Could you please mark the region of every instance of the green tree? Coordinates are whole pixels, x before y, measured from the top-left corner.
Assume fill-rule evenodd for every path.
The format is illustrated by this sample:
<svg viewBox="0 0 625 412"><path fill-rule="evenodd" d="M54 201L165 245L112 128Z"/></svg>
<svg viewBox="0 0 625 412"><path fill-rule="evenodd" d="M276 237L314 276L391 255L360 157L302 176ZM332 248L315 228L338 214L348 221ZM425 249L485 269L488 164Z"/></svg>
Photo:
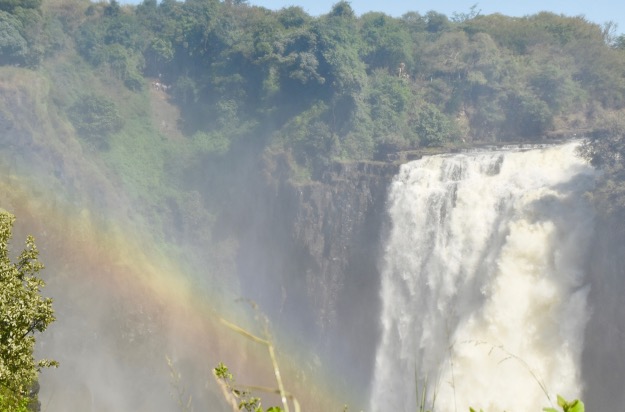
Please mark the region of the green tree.
<svg viewBox="0 0 625 412"><path fill-rule="evenodd" d="M543 136L553 124L553 114L548 105L532 93L512 91L508 96L504 104L506 112L506 131L510 139L525 138L533 139Z"/></svg>
<svg viewBox="0 0 625 412"><path fill-rule="evenodd" d="M560 67L547 63L539 68L536 73L531 75L529 81L532 88L537 96L546 103L554 113L560 113L561 111L569 109L572 105L582 99L583 94L578 85L573 80L570 72Z"/></svg>
<svg viewBox="0 0 625 412"><path fill-rule="evenodd" d="M325 86L330 87L333 94L337 96L346 95L353 96L361 92L366 80L365 64L360 60L359 51L361 45L355 18L352 10L348 2L339 2L334 7L331 13L321 18L315 28L319 39L318 46L320 53L320 75L327 79Z"/></svg>
<svg viewBox="0 0 625 412"><path fill-rule="evenodd" d="M615 39L612 45L613 48L621 51L625 50L625 34L622 34L615 38Z"/></svg>
<svg viewBox="0 0 625 412"><path fill-rule="evenodd" d="M120 130L123 126L123 119L119 113L114 102L105 97L92 94L87 94L79 98L69 109L68 115L74 126L80 135L85 138L94 142L100 146L105 146L110 135Z"/></svg>
<svg viewBox="0 0 625 412"><path fill-rule="evenodd" d="M278 13L278 19L281 24L286 28L302 27L312 19L304 10L304 9L298 6L291 6L281 9Z"/></svg>
<svg viewBox="0 0 625 412"><path fill-rule="evenodd" d="M446 15L433 11L427 12L425 17L427 22L426 28L428 32L433 33L441 33L449 29L451 25L449 20Z"/></svg>
<svg viewBox="0 0 625 412"><path fill-rule="evenodd" d="M23 26L19 19L8 13L0 10L0 64L14 64L23 62L28 50L28 45L26 39L22 36Z"/></svg>
<svg viewBox="0 0 625 412"><path fill-rule="evenodd" d="M0 10L11 12L17 8L32 9L39 9L43 0L0 0Z"/></svg>
<svg viewBox="0 0 625 412"><path fill-rule="evenodd" d="M446 115L439 111L437 107L426 102L421 108L414 124L414 130L419 138L422 145L427 146L441 146L450 141L453 136L453 124Z"/></svg>
<svg viewBox="0 0 625 412"><path fill-rule="evenodd" d="M412 97L411 91L407 80L390 74L385 69L378 69L371 74L370 79L370 83L366 101L370 109L373 129L373 136L379 148L399 147L407 145L405 137L407 129L407 113Z"/></svg>
<svg viewBox="0 0 625 412"><path fill-rule="evenodd" d="M315 27L319 40L318 44L319 56L319 73L326 81L323 86L329 94L330 108L329 124L331 132L338 137L341 145L341 156L347 158L365 158L373 153L373 142L371 134L366 125L366 109L361 98L367 82L366 66L360 58L359 51L362 45L358 32L357 21L351 8L347 2L340 2L335 5L330 13L320 19Z"/></svg>
<svg viewBox="0 0 625 412"><path fill-rule="evenodd" d="M625 118L621 112L607 114L598 119L599 127L593 132L588 140L581 146L581 155L603 172L593 193L594 200L598 207L599 212L604 216L615 217L617 222L622 222L625 213Z"/></svg>
<svg viewBox="0 0 625 412"><path fill-rule="evenodd" d="M382 13L374 12L370 12L361 17L361 33L364 43L362 51L363 60L367 65L370 71L376 68L385 67L390 69L395 73L402 63L407 66L405 70L407 75L408 69L413 66L411 51L411 44L410 33L401 22Z"/></svg>
<svg viewBox="0 0 625 412"><path fill-rule="evenodd" d="M56 361L42 360L35 362L33 352L36 332L43 332L54 319L51 298L43 298L40 293L45 283L37 276L43 266L38 259L38 252L32 236L27 237L25 248L17 258L15 263L11 262L9 254L9 245L12 235L12 228L15 218L8 212L0 210L0 411L21 411L29 401L29 392L37 378L37 373L42 367L57 366Z"/></svg>

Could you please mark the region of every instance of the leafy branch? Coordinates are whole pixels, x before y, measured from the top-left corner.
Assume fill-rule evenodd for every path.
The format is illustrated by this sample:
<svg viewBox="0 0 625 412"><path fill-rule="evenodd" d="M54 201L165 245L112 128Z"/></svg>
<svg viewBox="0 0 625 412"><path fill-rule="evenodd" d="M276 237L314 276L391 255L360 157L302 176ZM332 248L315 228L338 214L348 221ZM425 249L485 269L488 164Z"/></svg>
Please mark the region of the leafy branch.
<svg viewBox="0 0 625 412"><path fill-rule="evenodd" d="M261 338L234 324L222 318L219 320L226 326L234 331L255 342L267 346L273 367L278 388L269 388L256 386L242 387L236 387L232 376L229 372L226 366L221 363L213 370L215 377L222 387L222 391L231 404L236 405L239 411L244 408L248 411L259 412L263 412L259 398L251 397L249 390L257 390L270 393L275 393L279 394L282 402L282 408L274 407L269 408L266 412L289 412L289 408L288 399L293 403L295 412L300 412L301 410L299 403L296 398L285 390L280 371L277 361L274 346L270 340ZM237 405L236 398L243 399ZM232 403L232 397L236 399Z"/></svg>

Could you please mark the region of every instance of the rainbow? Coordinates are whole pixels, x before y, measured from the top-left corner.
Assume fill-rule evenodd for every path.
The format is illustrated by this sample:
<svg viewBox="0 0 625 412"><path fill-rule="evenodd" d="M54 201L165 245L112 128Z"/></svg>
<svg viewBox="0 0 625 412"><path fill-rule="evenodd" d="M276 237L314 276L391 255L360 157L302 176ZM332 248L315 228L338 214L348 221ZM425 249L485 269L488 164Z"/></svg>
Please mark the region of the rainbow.
<svg viewBox="0 0 625 412"><path fill-rule="evenodd" d="M73 410L94 411L132 410L175 411L178 400L192 395L196 410L228 410L210 371L219 362L227 363L239 383L271 387L276 386L267 348L249 340L225 326L220 319L225 319L262 336L254 311L236 301L236 291L218 284L213 287L197 284L197 269L174 259L166 250L152 244L149 231L112 212L108 215L75 201L69 201L45 183L46 177L4 170L5 179L0 184L0 206L17 216L12 247L16 250L26 234L34 235L46 268L42 274L47 283L44 294L53 298L58 320L38 340L37 356L58 359L61 364L59 369L42 371L40 399L42 410L52 412L66 410L69 404ZM297 397L306 411L341 410L342 405L349 402L344 393L334 393L331 379L308 365L305 348L288 347L277 342L286 388ZM278 398L262 395L265 407L279 403ZM166 357L171 358L174 370L168 370Z"/></svg>

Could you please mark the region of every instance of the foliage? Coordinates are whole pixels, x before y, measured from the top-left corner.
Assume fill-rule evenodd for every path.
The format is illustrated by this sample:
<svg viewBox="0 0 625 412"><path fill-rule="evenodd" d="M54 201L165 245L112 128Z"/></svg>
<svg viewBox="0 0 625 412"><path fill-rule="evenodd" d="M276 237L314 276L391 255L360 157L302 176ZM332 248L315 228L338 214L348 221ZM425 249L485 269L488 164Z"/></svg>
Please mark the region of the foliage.
<svg viewBox="0 0 625 412"><path fill-rule="evenodd" d="M23 27L22 23L14 16L4 11L0 11L0 57L2 64L15 64L23 61L28 49L28 45L26 39L22 36Z"/></svg>
<svg viewBox="0 0 625 412"><path fill-rule="evenodd" d="M44 56L50 56L59 50L65 39L65 35L62 31L59 20L54 16L46 15L39 9L41 0L21 0L17 1L9 0L4 1L0 0L0 65L24 65L30 67L37 67Z"/></svg>
<svg viewBox="0 0 625 412"><path fill-rule="evenodd" d="M624 127L619 119L625 118L625 40L622 35L607 42L604 28L583 18L544 13L518 18L499 15L481 15L474 5L469 12L448 17L433 10L422 15L413 11L399 18L371 12L358 18L347 1L340 1L325 15L313 18L298 6L272 11L240 1L198 0L146 0L138 6L66 0L44 3L42 11L39 0L0 0L0 64L39 67L55 93L52 99L41 101L33 112L61 113L57 123L66 124L65 113L80 136L99 147L112 146L112 151L95 153L112 169L123 170L121 181L142 199L168 238L181 239L184 232L212 247L214 233L201 233L202 222L217 222L243 191L231 182L245 181L265 151L286 152L304 177L320 178L334 160L368 160L379 152L454 145L460 136L473 141L536 140L555 134L565 137L588 132L583 155L604 172L594 197L603 209L616 216L625 209ZM151 112L150 99L174 105L181 114L159 130L159 111ZM166 87L148 90L142 85L157 81ZM172 172L171 165L184 165Z"/></svg>
<svg viewBox="0 0 625 412"><path fill-rule="evenodd" d="M14 10L18 8L27 9L39 9L42 3L42 0L0 0L0 10L10 12L16 11Z"/></svg>
<svg viewBox="0 0 625 412"><path fill-rule="evenodd" d="M86 139L95 143L100 147L106 146L107 140L111 134L121 130L123 123L123 119L119 113L114 102L106 97L92 94L82 95L69 109L68 115L74 126L80 135Z"/></svg>
<svg viewBox="0 0 625 412"><path fill-rule="evenodd" d="M11 239L14 216L4 211L0 211L0 408L7 411L22 411L29 403L30 388L34 385L39 369L45 367L56 366L57 362L43 359L37 362L33 359L33 352L36 332L43 332L54 319L51 299L42 297L40 293L45 284L37 275L44 267L38 260L38 253L33 237L28 236L25 244L25 248L17 258L16 262L10 262L9 243Z"/></svg>
<svg viewBox="0 0 625 412"><path fill-rule="evenodd" d="M562 412L584 412L585 410L584 403L578 399L568 402L562 397L559 395L557 396L558 402L558 406L562 407ZM542 409L545 412L561 412L557 409L552 407L546 407ZM474 408L470 407L469 410L471 412L478 412ZM481 410L480 408L480 412L484 412Z"/></svg>
<svg viewBox="0 0 625 412"><path fill-rule="evenodd" d="M269 321L265 316L257 313L258 319L262 321L265 335L268 337L264 339L251 333L246 330L223 319L220 320L224 325L248 339L267 347L270 357L278 387L277 389L262 387L251 387L254 389L266 392L279 394L282 402L282 408L275 406L269 408L266 412L290 412L288 399L290 399L294 408L295 412L300 412L301 408L297 399L285 390L276 358L275 349L269 337ZM248 390L238 388L234 386L234 378L225 365L220 363L213 370L214 375L225 397L233 407L233 411L246 409L245 410L251 412L264 412L261 406L260 399L252 396ZM250 302L255 309L255 303Z"/></svg>
<svg viewBox="0 0 625 412"><path fill-rule="evenodd" d="M411 104L412 98L409 82L404 78L389 74L387 70L378 69L370 76L371 80L366 92L366 102L369 107L372 127L370 131L378 149L393 143L397 148L409 146L408 113L408 108Z"/></svg>
<svg viewBox="0 0 625 412"><path fill-rule="evenodd" d="M625 54L620 51L617 37L605 44L605 29L582 18L543 13L522 18L480 14L476 4L466 13L456 13L450 18L433 10L423 15L412 12L399 19L373 12L357 17L348 2L337 2L327 14L312 18L297 6L274 12L242 2L149 0L134 8L111 5L91 5L74 35L80 54L96 68L106 69L130 89L141 92L142 76L156 77L181 110L181 131L189 137L199 133L214 133L229 141L229 148L241 136L239 124L264 125L255 134L256 150L263 151L265 142L278 143L315 176L334 159L369 159L383 148L408 149L422 145L433 146L449 144L461 130L464 137L474 140L535 140L562 129L580 128L593 123L583 105L598 105L612 111L625 107ZM13 36L15 46L20 46L19 37ZM23 52L16 47L14 57Z"/></svg>
<svg viewBox="0 0 625 412"><path fill-rule="evenodd" d="M451 122L436 106L429 104L425 104L419 111L418 115L414 124L414 131L419 138L422 145L427 146L441 146L450 140L453 135L453 130Z"/></svg>
<svg viewBox="0 0 625 412"><path fill-rule="evenodd" d="M422 385L421 394L419 394L419 383L418 385L419 380L417 374L417 370L415 366L416 399L418 403L418 412L431 412L435 411L436 398L437 396L436 392L433 394L429 408L425 405L427 405L428 393L427 395L428 382L427 378L423 381Z"/></svg>
<svg viewBox="0 0 625 412"><path fill-rule="evenodd" d="M625 108L625 59L616 36L610 44L605 44L605 29L580 17L569 17L546 13L520 18L481 14L476 5L450 18L433 10L423 15L412 11L398 19L374 11L358 18L347 1L337 2L327 14L314 18L298 7L289 7L275 12L241 2L221 2L216 0L162 1L147 0L138 6L92 5L83 16L75 17L80 24L65 25L78 28L72 34L80 55L104 76L111 74L129 89L140 94L148 76L165 86L162 95L181 110L178 130L204 153L188 164L189 174L202 175L215 174L214 155L229 153L233 160L244 151L285 150L312 179L320 177L331 161L370 159L383 153L426 146L454 145L459 139L479 141L533 140L589 129L596 125L590 106L613 112ZM205 194L215 189L206 187L194 188Z"/></svg>
<svg viewBox="0 0 625 412"><path fill-rule="evenodd" d="M583 144L580 151L581 155L594 166L603 171L593 195L599 210L604 216L616 218L616 221L621 221L625 211L625 118L622 112L615 114L603 114L598 121L599 125L596 129Z"/></svg>
<svg viewBox="0 0 625 412"><path fill-rule="evenodd" d="M558 405L561 407L563 412L584 412L585 410L584 403L577 399L572 401L568 402L562 397L558 394L557 399ZM543 411L548 412L558 412L557 408L550 407L548 408L543 408Z"/></svg>
<svg viewBox="0 0 625 412"><path fill-rule="evenodd" d="M143 55L143 51L146 47L145 34L142 27L133 15L122 12L118 3L114 1L105 6L99 13L92 11L97 17L91 17L80 26L76 40L78 51L93 65L97 67L106 67L131 90L140 90L143 84L141 72L144 66L144 58L148 57Z"/></svg>
<svg viewBox="0 0 625 412"><path fill-rule="evenodd" d="M33 402L27 398L29 397L20 397L16 398L14 394L4 388L0 388L0 407L2 411L11 412L29 412L31 411L30 407Z"/></svg>
<svg viewBox="0 0 625 412"><path fill-rule="evenodd" d="M171 384L175 392L176 399L179 409L184 412L193 411L192 396L187 394L185 388L181 386L181 381L182 377L180 373L176 370L172 361L169 357L166 357L167 363L170 370L170 376Z"/></svg>
<svg viewBox="0 0 625 412"><path fill-rule="evenodd" d="M240 410L244 410L248 412L263 412L265 411L261 404L261 399L257 397L252 396L249 391L237 389L235 386L235 382L233 376L228 369L223 363L220 363L212 370L217 380L223 384L228 392L233 395L237 402L237 408ZM282 412L282 408L273 406L266 410L268 412Z"/></svg>
<svg viewBox="0 0 625 412"><path fill-rule="evenodd" d="M543 135L553 123L553 115L547 103L531 93L511 93L505 100L506 113L508 118L506 135L514 138L518 137L527 138L531 138Z"/></svg>
<svg viewBox="0 0 625 412"><path fill-rule="evenodd" d="M273 125L267 133L285 137L285 124L292 131L293 119L321 100L328 110L314 121L321 136L331 136L331 150L322 148L324 159L371 157L376 146L391 141L415 146L420 140L405 122L417 123L418 107L433 105L447 118L453 128L463 127L463 134L477 140L536 139L546 135L570 115L593 101L611 109L624 106L623 53L619 53L617 38L605 45L605 29L576 16L572 18L546 13L520 18L481 14L476 5L466 13L456 13L450 18L433 10L423 15L408 13L399 20L381 13L369 13L357 18L348 2L339 2L326 14L315 19L298 7L291 7L275 12L241 3L204 0L182 2L170 0L161 3L147 1L133 9L114 5L93 5L75 37L79 52L95 67L106 67L130 89L141 90L141 75L158 76L181 109L185 134L219 131L228 140L235 138L227 131L240 121ZM380 85L381 71L395 77L400 67L404 85L401 99L411 103L398 106L390 102L398 89L395 83L386 94ZM14 58L24 51L18 36L13 36ZM286 149L310 151L303 147L283 139ZM424 140L427 145L443 144L447 139L438 137ZM296 159L309 159L311 155L298 152ZM293 136L316 132L301 130Z"/></svg>
<svg viewBox="0 0 625 412"><path fill-rule="evenodd" d="M361 17L361 33L363 44L361 53L363 61L367 64L368 71L378 68L387 68L394 72L403 64L407 66L406 71L410 68L414 66L410 35L406 27L397 20L381 13L372 12L366 14Z"/></svg>

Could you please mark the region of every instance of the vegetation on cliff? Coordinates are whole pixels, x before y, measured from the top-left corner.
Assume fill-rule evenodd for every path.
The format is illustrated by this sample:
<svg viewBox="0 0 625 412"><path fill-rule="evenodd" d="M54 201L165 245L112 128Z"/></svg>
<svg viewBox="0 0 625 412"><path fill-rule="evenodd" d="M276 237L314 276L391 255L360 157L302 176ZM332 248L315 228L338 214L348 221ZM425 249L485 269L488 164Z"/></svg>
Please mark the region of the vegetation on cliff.
<svg viewBox="0 0 625 412"><path fill-rule="evenodd" d="M621 228L625 209L625 118L622 113L610 113L592 133L589 138L581 148L581 154L596 167L603 171L593 195L593 199L598 207L599 212L605 217L609 218Z"/></svg>
<svg viewBox="0 0 625 412"><path fill-rule="evenodd" d="M37 183L63 194L78 206L106 212L107 217L123 216L148 227L157 246L166 245L169 253L184 253L185 262L197 259L221 282L232 282L239 238L256 204L254 185L280 167L300 182L320 180L330 162L393 160L398 150L463 147L478 142L536 141L556 137L590 137L583 154L606 173L595 197L607 212L625 209L624 141L625 95L625 36L616 37L612 26L545 12L520 18L481 14L475 9L449 17L431 10L424 14L410 12L397 19L375 11L357 17L347 1L339 1L324 15L314 18L295 5L275 12L241 1L195 0L146 0L137 6L123 6L115 1L94 3L84 0L0 0L0 166L11 173L37 173Z"/></svg>
<svg viewBox="0 0 625 412"><path fill-rule="evenodd" d="M160 204L165 196L182 217L191 215L196 202L209 203L208 212L192 219L209 220L222 207L209 194L233 183L221 176L245 173L241 164L264 152L287 152L302 176L317 178L331 161L386 159L398 150L434 146L466 145L472 142L518 141L601 133L605 118L622 116L625 105L625 36L616 37L613 24L597 24L580 17L568 17L545 12L521 18L480 14L476 8L448 17L432 10L422 15L412 11L397 19L375 11L357 17L347 1L338 1L327 14L314 18L295 6L272 12L244 1L192 0L146 0L137 7L77 0L7 1L0 4L0 63L6 66L29 66L47 85L48 94L40 98L48 117L53 118L54 130L41 130L43 145L51 145L55 134L73 132L111 168L121 170L122 180ZM185 193L180 192L180 176L195 176ZM4 119L16 118L13 107L3 108Z"/></svg>

